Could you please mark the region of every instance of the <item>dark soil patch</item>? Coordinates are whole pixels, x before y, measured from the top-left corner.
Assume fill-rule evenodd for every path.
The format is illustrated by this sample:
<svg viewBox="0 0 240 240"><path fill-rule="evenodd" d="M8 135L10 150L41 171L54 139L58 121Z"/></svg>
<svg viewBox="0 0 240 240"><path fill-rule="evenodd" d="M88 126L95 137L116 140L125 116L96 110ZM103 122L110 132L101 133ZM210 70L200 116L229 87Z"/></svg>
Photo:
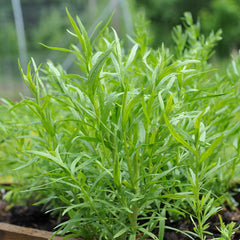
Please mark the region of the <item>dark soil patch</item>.
<svg viewBox="0 0 240 240"><path fill-rule="evenodd" d="M3 222L12 224L25 227L29 227L39 229L39 230L54 231L54 229L60 222L58 217L46 212L47 208L43 205L31 206L20 206L22 205L14 206L10 207L4 199L3 201L3 195L7 192L4 188L4 186L0 186L0 222Z"/></svg>
<svg viewBox="0 0 240 240"><path fill-rule="evenodd" d="M44 210L43 205L38 205L40 206L15 206L10 209L7 214L8 218L8 222L15 225L29 227L38 229L42 230L53 231L54 227L56 227L57 223L57 220L53 218L50 214L46 214Z"/></svg>
<svg viewBox="0 0 240 240"><path fill-rule="evenodd" d="M4 222L26 227L36 228L41 230L54 231L54 228L59 224L58 217L53 217L50 213L45 213L44 205L32 206L15 206L8 209L7 203L3 200L0 193L0 222ZM240 212L237 208L234 211L224 208L221 211L210 218L208 231L214 235L205 236L209 239L217 238L221 237L221 236L217 228L220 228L219 214L221 216L223 221L226 225L234 221L236 227L240 226ZM193 224L188 220L179 220L181 221L174 222L166 221L166 226L177 229L181 231L188 231L193 232ZM189 240L190 238L184 234L172 230L166 229L165 231L164 240ZM232 240L240 240L240 231L239 229L231 239ZM235 200L240 200L240 195L239 193L235 195ZM198 239L197 237L193 239ZM147 239L150 240L150 238Z"/></svg>
<svg viewBox="0 0 240 240"><path fill-rule="evenodd" d="M0 201L0 222L3 222L13 224L20 226L35 228L41 230L54 231L54 229L58 224L57 218L55 218L49 214L45 213L45 211L43 205L33 206L14 206L7 210L7 205L4 201Z"/></svg>

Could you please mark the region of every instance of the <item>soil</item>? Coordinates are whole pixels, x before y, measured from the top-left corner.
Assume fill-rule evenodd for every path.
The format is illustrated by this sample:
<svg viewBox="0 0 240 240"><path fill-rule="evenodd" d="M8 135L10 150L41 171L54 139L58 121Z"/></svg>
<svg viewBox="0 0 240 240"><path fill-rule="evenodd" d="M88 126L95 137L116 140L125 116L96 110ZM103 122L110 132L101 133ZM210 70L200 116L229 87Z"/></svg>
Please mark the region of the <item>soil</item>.
<svg viewBox="0 0 240 240"><path fill-rule="evenodd" d="M46 214L43 205L33 206L14 206L9 209L7 203L3 200L1 196L4 192L4 188L1 188L0 201L0 222L4 222L26 227L36 228L41 230L54 231L54 227L56 227L59 223L58 218L54 217L50 214ZM240 213L239 209L231 210L223 208L220 212L212 216L209 221L209 227L207 230L213 234L213 235L206 236L206 239L212 239L222 237L216 227L220 228L219 215L221 216L223 221L226 225L234 221L236 227L240 226ZM193 226L189 220L183 220L175 222L166 221L166 226L184 231L193 231ZM190 238L183 234L167 229L166 228L164 236L164 240L189 240ZM240 230L237 230L230 240L240 240ZM235 199L240 203L240 195L239 193L235 195ZM194 239L199 239L198 237ZM146 239L150 240L150 238Z"/></svg>
<svg viewBox="0 0 240 240"><path fill-rule="evenodd" d="M40 230L53 231L54 231L54 227L56 227L58 223L57 219L53 218L50 214L46 214L43 209L44 209L42 205L34 206L14 206L7 210L7 205L4 201L0 201L0 222L3 222L12 224L20 226L35 228Z"/></svg>
<svg viewBox="0 0 240 240"><path fill-rule="evenodd" d="M14 206L9 206L5 200L3 200L3 195L5 195L6 191L4 188L4 185L0 185L0 222L3 222L12 224L25 227L29 227L39 229L39 230L54 231L54 229L60 222L58 217L56 216L51 215L50 213L46 213L46 207L43 206L45 205L29 206L20 206L22 205Z"/></svg>

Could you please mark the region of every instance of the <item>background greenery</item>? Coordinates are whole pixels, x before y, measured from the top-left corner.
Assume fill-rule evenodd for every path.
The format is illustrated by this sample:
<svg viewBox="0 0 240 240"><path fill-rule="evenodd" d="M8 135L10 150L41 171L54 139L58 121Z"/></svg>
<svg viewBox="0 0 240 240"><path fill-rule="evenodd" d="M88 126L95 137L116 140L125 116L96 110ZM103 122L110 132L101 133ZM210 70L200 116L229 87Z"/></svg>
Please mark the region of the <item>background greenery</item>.
<svg viewBox="0 0 240 240"><path fill-rule="evenodd" d="M50 1L42 0L37 0L33 2L29 0L21 0L23 14L26 33L28 62L31 56L42 62L49 59L62 63L65 61L63 55L56 53L49 55L48 51L38 44L40 42L50 45L66 47L70 41L65 31L69 26L65 12L67 6L73 15L78 14L82 20L87 29L92 31L97 21L109 15L116 6L115 14L112 22L114 27L120 36L124 36L126 31L130 36L132 31L130 18L134 19L136 12L142 9L146 12L147 19L151 22L148 27L151 29L152 45L155 47L160 46L163 41L169 46L173 44L171 36L171 31L174 26L181 23L181 18L185 11L190 11L195 21L199 17L202 28L202 32L207 35L212 30L217 31L220 27L223 31L223 38L217 48L217 56L223 58L227 57L238 49L240 44L240 29L236 27L240 21L240 0L204 0L200 1L182 0L151 0L147 1L143 0L105 0L101 1L93 0L71 0L67 1L55 0ZM10 96L8 91L15 90L14 94L17 89L10 89L21 87L15 83L19 83L20 77L17 65L17 59L19 55L18 49L16 32L11 1L2 1L0 11L0 25L1 29L0 40L0 78L1 88L0 92L1 96ZM129 4L131 7L131 14L128 8ZM68 61L68 67L72 61Z"/></svg>
<svg viewBox="0 0 240 240"><path fill-rule="evenodd" d="M221 28L223 32L223 38L217 48L217 52L221 57L225 57L240 46L240 29L236 27L240 24L240 0L203 0L199 1L185 0L151 0L147 1L143 0L139 0L137 5L145 9L148 17L151 21L151 26L154 38L154 45L157 46L162 41L171 42L170 31L173 27L181 22L181 17L185 11L190 11L195 20L199 17L203 33L208 35L212 30L216 31Z"/></svg>
<svg viewBox="0 0 240 240"><path fill-rule="evenodd" d="M64 47L68 45L70 40L66 31L69 26L65 11L66 6L70 11L74 15L78 14L89 32L92 32L99 21L108 18L117 6L113 20L112 25L119 33L132 32L130 11L128 5L127 0L117 1L119 0L104 0L100 1L94 0L71 0L67 1L55 0L50 1L42 0L33 1L27 0L21 0L26 36L27 54L28 58L26 61L27 63L32 56L40 62L44 62L48 59L53 60L61 64L66 68L71 67L73 60L70 56L64 56L58 53L51 53L46 49L38 44L39 42L51 45ZM18 68L17 60L19 56L17 41L17 36L14 22L13 11L11 1L5 1L1 3L0 14L0 85L1 83L0 93L1 97L6 97L15 98L19 90L23 88L20 83L21 79Z"/></svg>

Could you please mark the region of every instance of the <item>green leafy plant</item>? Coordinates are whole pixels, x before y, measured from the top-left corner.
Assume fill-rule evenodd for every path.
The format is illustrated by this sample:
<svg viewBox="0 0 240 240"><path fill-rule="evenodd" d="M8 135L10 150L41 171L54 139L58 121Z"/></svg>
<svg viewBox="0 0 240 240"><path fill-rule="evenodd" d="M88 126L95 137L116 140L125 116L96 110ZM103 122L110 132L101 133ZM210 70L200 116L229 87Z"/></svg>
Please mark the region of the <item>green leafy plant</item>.
<svg viewBox="0 0 240 240"><path fill-rule="evenodd" d="M202 31L205 35L209 34L212 30L222 29L223 33L223 39L217 46L217 55L228 59L229 53L234 52L239 48L239 37L240 33L239 30L234 27L236 23L240 23L239 13L240 5L238 0L212 0L208 1L204 0L193 3L191 0L160 0L162 1L154 0L145 1L143 0L139 0L135 2L136 7L145 9L147 17L151 20L151 24L153 43L155 46L159 46L159 39L171 45L171 37L169 29L171 29L180 22L179 20L185 11L190 11L195 19L199 18L201 25Z"/></svg>
<svg viewBox="0 0 240 240"><path fill-rule="evenodd" d="M227 240L231 239L232 235L233 237L235 233L239 228L240 227L235 227L235 223L233 222L229 223L231 224L225 225L220 215L219 216L220 224L220 228L217 227L220 233L221 233L221 237L219 238L213 238L216 240Z"/></svg>
<svg viewBox="0 0 240 240"><path fill-rule="evenodd" d="M27 185L25 192L40 193L36 201L52 206L52 211L62 215L66 215L70 218L59 225L56 232L71 237L81 236L87 239L145 239L149 236L153 239L164 239L164 229L171 228L165 223L168 218L177 219L181 216L190 218L194 225L194 232L186 232L191 239L191 235L206 239L209 218L220 209L222 190L227 188L227 182L234 177L234 170L226 172L229 167L235 168L239 162L239 137L237 133L239 129L238 100L237 76L240 66L239 62L233 61L228 73L221 77L214 73L208 61L212 54L212 49L220 38L220 32L211 34L207 39L199 33L200 27L198 23L194 24L190 13L185 14L185 32L181 27L176 27L173 34L177 46L173 52L164 46L156 50L148 47L148 36L144 21L137 23L136 36L132 38L132 48L128 51L124 50L115 30L108 28L109 21L100 28L101 24L97 26L93 35L89 36L79 18L75 19L67 12L73 30L67 32L81 44L80 48L73 44L68 48L46 47L53 50L74 54L76 59L77 72L68 73L60 66L55 66L50 60L45 67L37 66L34 60L30 62L26 73L20 68L23 79L32 95L15 104L7 101L5 107L10 112L1 126L5 133L4 142L10 149L16 145L16 152L9 152L5 158L15 153L14 161L19 173L24 172L27 176L23 180ZM9 192L8 199L14 196L14 192ZM224 115L228 105L228 118ZM18 130L6 141L16 128Z"/></svg>

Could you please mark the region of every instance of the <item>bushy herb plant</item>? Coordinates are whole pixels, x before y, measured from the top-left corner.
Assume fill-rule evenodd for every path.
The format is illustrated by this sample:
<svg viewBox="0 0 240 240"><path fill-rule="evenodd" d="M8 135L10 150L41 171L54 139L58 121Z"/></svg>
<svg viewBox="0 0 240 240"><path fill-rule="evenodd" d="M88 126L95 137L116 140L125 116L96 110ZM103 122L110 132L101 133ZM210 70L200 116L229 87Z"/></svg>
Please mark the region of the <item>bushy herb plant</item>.
<svg viewBox="0 0 240 240"><path fill-rule="evenodd" d="M213 53L213 48L220 39L220 32L210 34L207 38L200 34L200 25L193 23L191 14L185 13L183 27L177 25L172 34L177 47L173 51L163 46L156 50L149 48L148 35L145 21L138 22L132 42L132 49L124 50L115 30L107 27L108 23L101 28L97 27L94 34L89 37L79 18L74 19L67 11L73 30L69 32L72 37L78 39L80 46L72 45L68 48L47 47L72 54L75 58L76 70L70 73L49 61L45 67L38 66L33 59L29 64L27 73L21 72L24 81L32 95L15 104L8 101L2 108L9 110L8 118L0 124L5 136L1 144L8 144L9 149L4 159L11 157L19 172L24 172L25 192L41 192L41 199L38 203L45 203L52 207L53 211L68 216L69 220L61 223L56 233L67 234L73 237L81 236L87 239L144 239L148 237L159 240L164 238L164 230L169 227L165 225L167 218L176 219L189 216L194 225L194 232L186 232L190 238L196 237L206 239L209 218L219 210L223 201L220 197L227 188L230 180L234 177L239 159L239 81L240 63L238 58L220 76L208 61ZM16 146L16 151L10 152Z"/></svg>

